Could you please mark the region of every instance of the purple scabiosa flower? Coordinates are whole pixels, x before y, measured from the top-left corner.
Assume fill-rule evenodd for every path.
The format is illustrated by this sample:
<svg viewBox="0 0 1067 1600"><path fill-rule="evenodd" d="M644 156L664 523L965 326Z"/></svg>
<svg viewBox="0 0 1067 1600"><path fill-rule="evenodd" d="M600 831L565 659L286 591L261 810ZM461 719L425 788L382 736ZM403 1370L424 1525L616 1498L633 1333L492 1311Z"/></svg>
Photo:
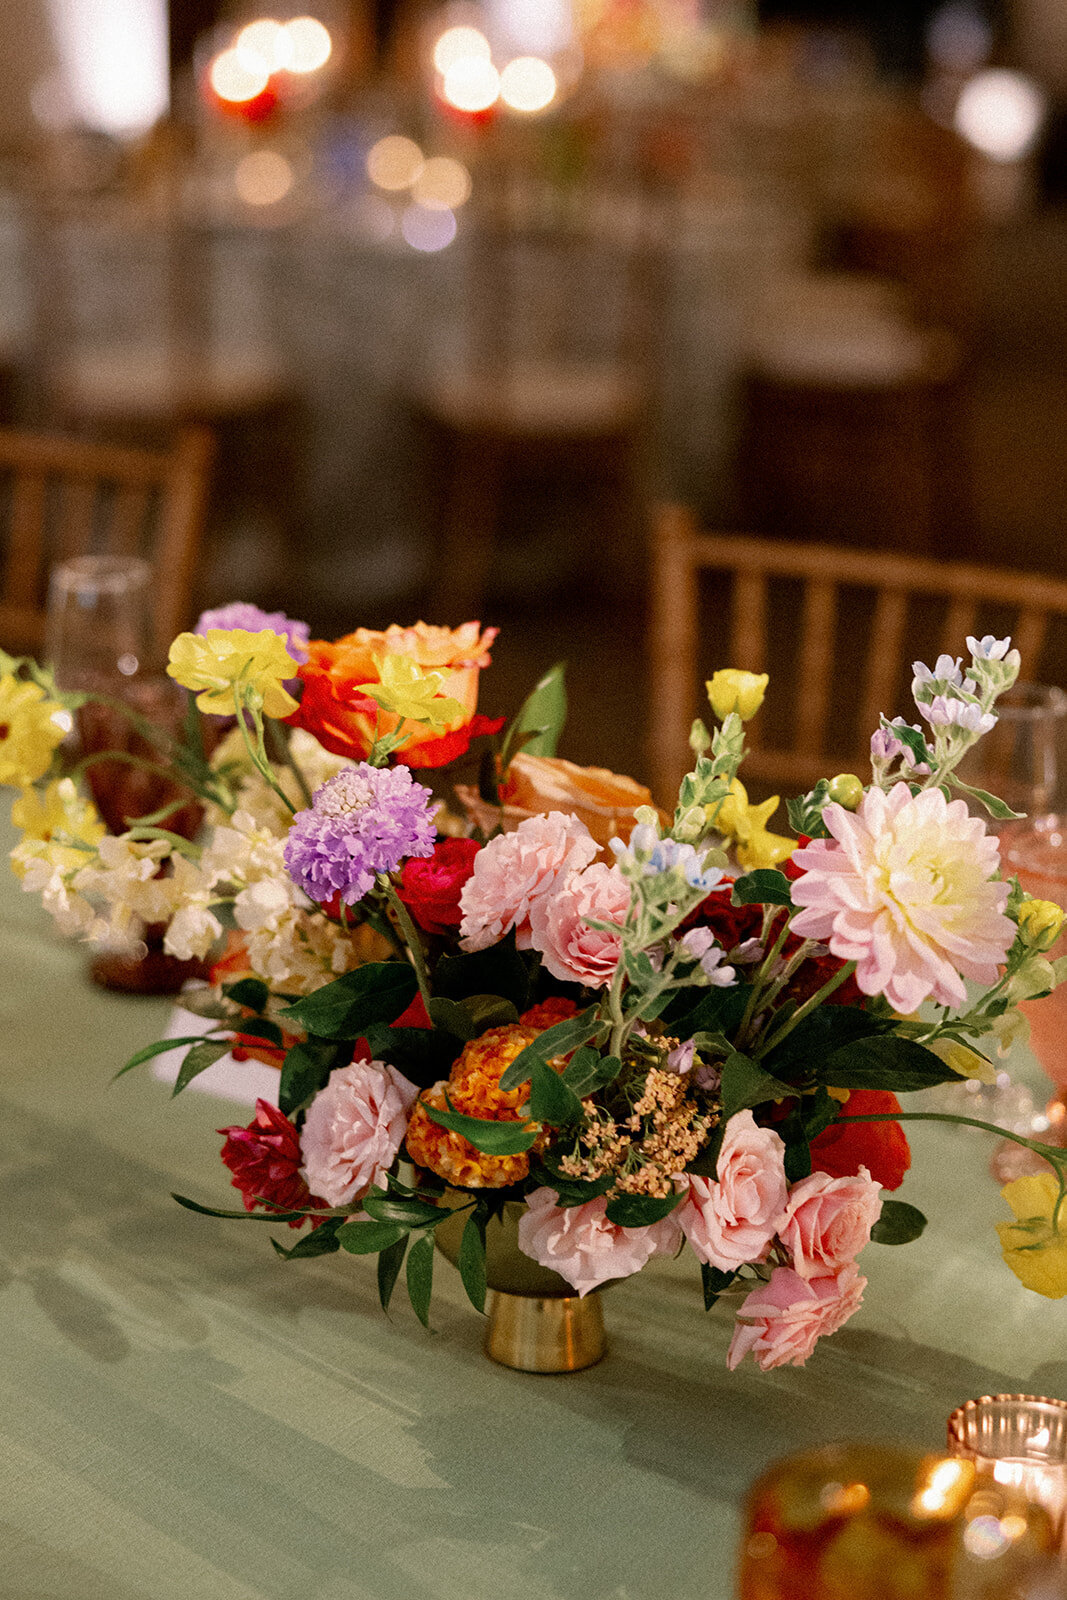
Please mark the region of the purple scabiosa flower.
<svg viewBox="0 0 1067 1600"><path fill-rule="evenodd" d="M224 606L202 612L193 630L197 634L205 636L209 629L240 629L250 632L270 630L285 638L289 654L300 664L308 659L309 624L288 618L284 612L266 612L249 602L235 601Z"/></svg>
<svg viewBox="0 0 1067 1600"><path fill-rule="evenodd" d="M409 768L402 765L387 770L361 763L329 779L314 792L312 807L295 816L284 850L286 866L294 882L317 904L337 899L350 906L364 897L373 885L376 875L394 871L405 858L432 856L436 834L433 819L436 807L429 789L413 781Z"/></svg>

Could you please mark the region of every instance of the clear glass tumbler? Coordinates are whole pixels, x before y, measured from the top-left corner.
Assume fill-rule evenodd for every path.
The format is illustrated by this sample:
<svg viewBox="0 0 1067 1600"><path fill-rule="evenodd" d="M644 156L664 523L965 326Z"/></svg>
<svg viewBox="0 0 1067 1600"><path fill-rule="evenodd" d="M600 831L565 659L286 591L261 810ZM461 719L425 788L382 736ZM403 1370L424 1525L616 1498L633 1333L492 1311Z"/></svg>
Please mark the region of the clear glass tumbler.
<svg viewBox="0 0 1067 1600"><path fill-rule="evenodd" d="M981 1481L989 1480L1015 1490L1047 1511L1058 1548L1063 1549L1067 1530L1067 1401L1043 1396L1000 1394L969 1400L949 1415L946 1438L950 1455L973 1461Z"/></svg>

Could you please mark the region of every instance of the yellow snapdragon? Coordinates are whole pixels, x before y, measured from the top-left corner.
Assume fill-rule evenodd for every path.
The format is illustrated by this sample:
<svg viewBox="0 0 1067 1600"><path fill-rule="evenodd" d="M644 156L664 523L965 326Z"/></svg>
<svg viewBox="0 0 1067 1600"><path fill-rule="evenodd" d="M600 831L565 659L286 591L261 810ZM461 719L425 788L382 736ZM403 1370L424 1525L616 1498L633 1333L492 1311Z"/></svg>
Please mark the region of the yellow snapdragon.
<svg viewBox="0 0 1067 1600"><path fill-rule="evenodd" d="M1066 915L1059 905L1051 901L1032 898L1023 902L1018 913L1018 924L1020 932L1031 947L1040 952L1048 951L1056 942L1062 930Z"/></svg>
<svg viewBox="0 0 1067 1600"><path fill-rule="evenodd" d="M374 699L381 708L404 721L414 721L435 729L445 728L463 716L464 708L457 700L440 694L446 675L438 671L423 671L410 656L389 652L376 661L380 680L359 685L358 691Z"/></svg>
<svg viewBox="0 0 1067 1600"><path fill-rule="evenodd" d="M746 722L760 709L769 680L768 674L757 674L737 669L718 669L706 683L708 698L715 715L721 722L734 711Z"/></svg>
<svg viewBox="0 0 1067 1600"><path fill-rule="evenodd" d="M23 838L11 853L12 867L18 877L22 877L30 860L45 860L65 873L74 870L92 860L92 853L105 835L106 829L91 801L80 796L70 777L50 782L43 792L32 789L25 790L12 806L12 822L23 831Z"/></svg>
<svg viewBox="0 0 1067 1600"><path fill-rule="evenodd" d="M210 629L203 635L187 632L178 636L171 645L167 673L180 685L196 693L199 710L216 715L234 715L234 688L259 696L264 714L281 719L296 710L298 703L284 687L284 681L297 675L298 664L289 653L285 638L270 630L251 632L240 629Z"/></svg>
<svg viewBox="0 0 1067 1600"><path fill-rule="evenodd" d="M738 863L746 870L775 867L789 858L796 846L797 840L768 831L766 824L779 804L779 796L774 796L759 805L750 804L745 786L735 777L731 782L730 792L717 808L713 805L708 808L708 819L718 832L735 845Z"/></svg>
<svg viewBox="0 0 1067 1600"><path fill-rule="evenodd" d="M1067 1294L1067 1202L1061 1210L1057 1228L1053 1229L1053 1218L1060 1191L1058 1180L1051 1172L1046 1171L1021 1177L1007 1184L1000 1193L1015 1214L1016 1221L997 1224L1004 1260L1025 1286L1048 1298L1059 1299Z"/></svg>
<svg viewBox="0 0 1067 1600"><path fill-rule="evenodd" d="M38 683L21 681L11 672L0 675L0 783L25 788L42 778L51 764L53 753L72 727L71 715L61 704L48 698L44 689Z"/></svg>

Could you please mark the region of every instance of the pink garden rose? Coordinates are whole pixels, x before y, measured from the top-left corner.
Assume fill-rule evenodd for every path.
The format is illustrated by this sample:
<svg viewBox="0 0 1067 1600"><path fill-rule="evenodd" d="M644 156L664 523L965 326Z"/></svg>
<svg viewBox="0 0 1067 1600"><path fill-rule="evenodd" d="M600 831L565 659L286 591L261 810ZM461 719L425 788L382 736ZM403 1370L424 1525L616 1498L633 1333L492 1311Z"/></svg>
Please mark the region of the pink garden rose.
<svg viewBox="0 0 1067 1600"><path fill-rule="evenodd" d="M557 978L599 988L610 983L618 964L621 948L620 934L590 927L588 919L622 926L630 904L630 885L617 867L596 862L559 880L553 892L533 903L530 919L532 947L542 954L545 967Z"/></svg>
<svg viewBox="0 0 1067 1600"><path fill-rule="evenodd" d="M867 1281L851 1263L834 1276L805 1279L790 1268L776 1267L769 1281L747 1296L739 1309L738 1320L728 1354L728 1366L732 1370L751 1352L763 1372L783 1365L804 1366L820 1337L835 1332L858 1310Z"/></svg>
<svg viewBox="0 0 1067 1600"><path fill-rule="evenodd" d="M718 1159L716 1180L690 1175L690 1194L677 1214L682 1229L699 1260L723 1271L732 1271L745 1264L765 1260L782 1218L789 1192L784 1167L784 1142L773 1130L757 1126L751 1110L743 1110L729 1119Z"/></svg>
<svg viewBox="0 0 1067 1600"><path fill-rule="evenodd" d="M419 1090L392 1066L372 1060L335 1069L309 1108L301 1138L301 1149L310 1190L335 1207L360 1199L372 1185L378 1183L395 1158L405 1135L409 1113Z"/></svg>
<svg viewBox="0 0 1067 1600"><path fill-rule="evenodd" d="M793 1270L805 1280L834 1274L853 1261L870 1240L871 1230L882 1210L880 1190L864 1166L856 1176L835 1177L819 1170L794 1185L790 1192L784 1216L777 1229L781 1241L790 1252Z"/></svg>
<svg viewBox="0 0 1067 1600"><path fill-rule="evenodd" d="M514 831L491 839L476 855L472 874L465 882L460 897L462 948L471 952L494 945L513 927L519 949L531 949L530 922L532 908L569 872L587 866L598 853L598 847L581 821L556 811L526 818Z"/></svg>
<svg viewBox="0 0 1067 1600"><path fill-rule="evenodd" d="M678 1228L673 1215L649 1226L630 1228L618 1226L606 1219L607 1200L603 1196L577 1207L559 1208L556 1192L544 1186L527 1195L527 1207L518 1223L518 1241L521 1250L538 1264L559 1274L583 1296L605 1282L637 1273L653 1255L672 1252L678 1245Z"/></svg>
<svg viewBox="0 0 1067 1600"><path fill-rule="evenodd" d="M999 868L998 844L981 819L969 816L964 800L948 801L940 788L913 794L903 781L888 792L871 788L854 814L833 803L822 814L832 838L814 840L793 854L792 865L803 870L792 886L793 901L804 909L792 919L793 932L828 943L834 957L858 962L855 979L863 994L883 994L895 1009L909 1014L928 998L954 1008L966 1003L965 977L990 986L1015 936L1015 925L1004 915L1009 885L994 880Z"/></svg>

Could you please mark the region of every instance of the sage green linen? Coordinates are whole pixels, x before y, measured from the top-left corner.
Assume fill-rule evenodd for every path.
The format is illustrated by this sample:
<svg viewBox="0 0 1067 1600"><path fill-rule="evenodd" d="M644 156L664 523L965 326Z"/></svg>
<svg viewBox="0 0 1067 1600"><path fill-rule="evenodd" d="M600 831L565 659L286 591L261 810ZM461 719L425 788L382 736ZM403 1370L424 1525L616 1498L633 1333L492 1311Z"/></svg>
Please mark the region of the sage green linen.
<svg viewBox="0 0 1067 1600"><path fill-rule="evenodd" d="M727 1600L740 1501L747 1483L776 1455L837 1437L865 1435L941 1445L947 1411L969 1396L996 1389L1067 1394L1067 1307L1025 1293L1001 1262L992 1223L1007 1213L987 1173L989 1138L931 1127L915 1135L916 1170L900 1193L930 1213L928 1236L900 1250L870 1245L862 1263L871 1280L863 1310L801 1370L726 1372L731 1315L703 1312L693 1262L661 1263L611 1291L605 1306L612 1346L601 1366L573 1377L529 1377L491 1365L480 1353L481 1320L465 1301L454 1270L439 1258L431 1335L417 1325L400 1288L389 1320L377 1308L373 1264L349 1256L287 1266L272 1255L267 1225L213 1222L179 1209L168 1196L175 1188L214 1204L238 1204L217 1157L215 1126L250 1114L190 1091L176 1100L144 1070L108 1085L114 1069L165 1025L164 1003L106 996L87 983L83 950L62 943L4 868L0 872L0 1145L0 1600L518 1600Z"/></svg>

